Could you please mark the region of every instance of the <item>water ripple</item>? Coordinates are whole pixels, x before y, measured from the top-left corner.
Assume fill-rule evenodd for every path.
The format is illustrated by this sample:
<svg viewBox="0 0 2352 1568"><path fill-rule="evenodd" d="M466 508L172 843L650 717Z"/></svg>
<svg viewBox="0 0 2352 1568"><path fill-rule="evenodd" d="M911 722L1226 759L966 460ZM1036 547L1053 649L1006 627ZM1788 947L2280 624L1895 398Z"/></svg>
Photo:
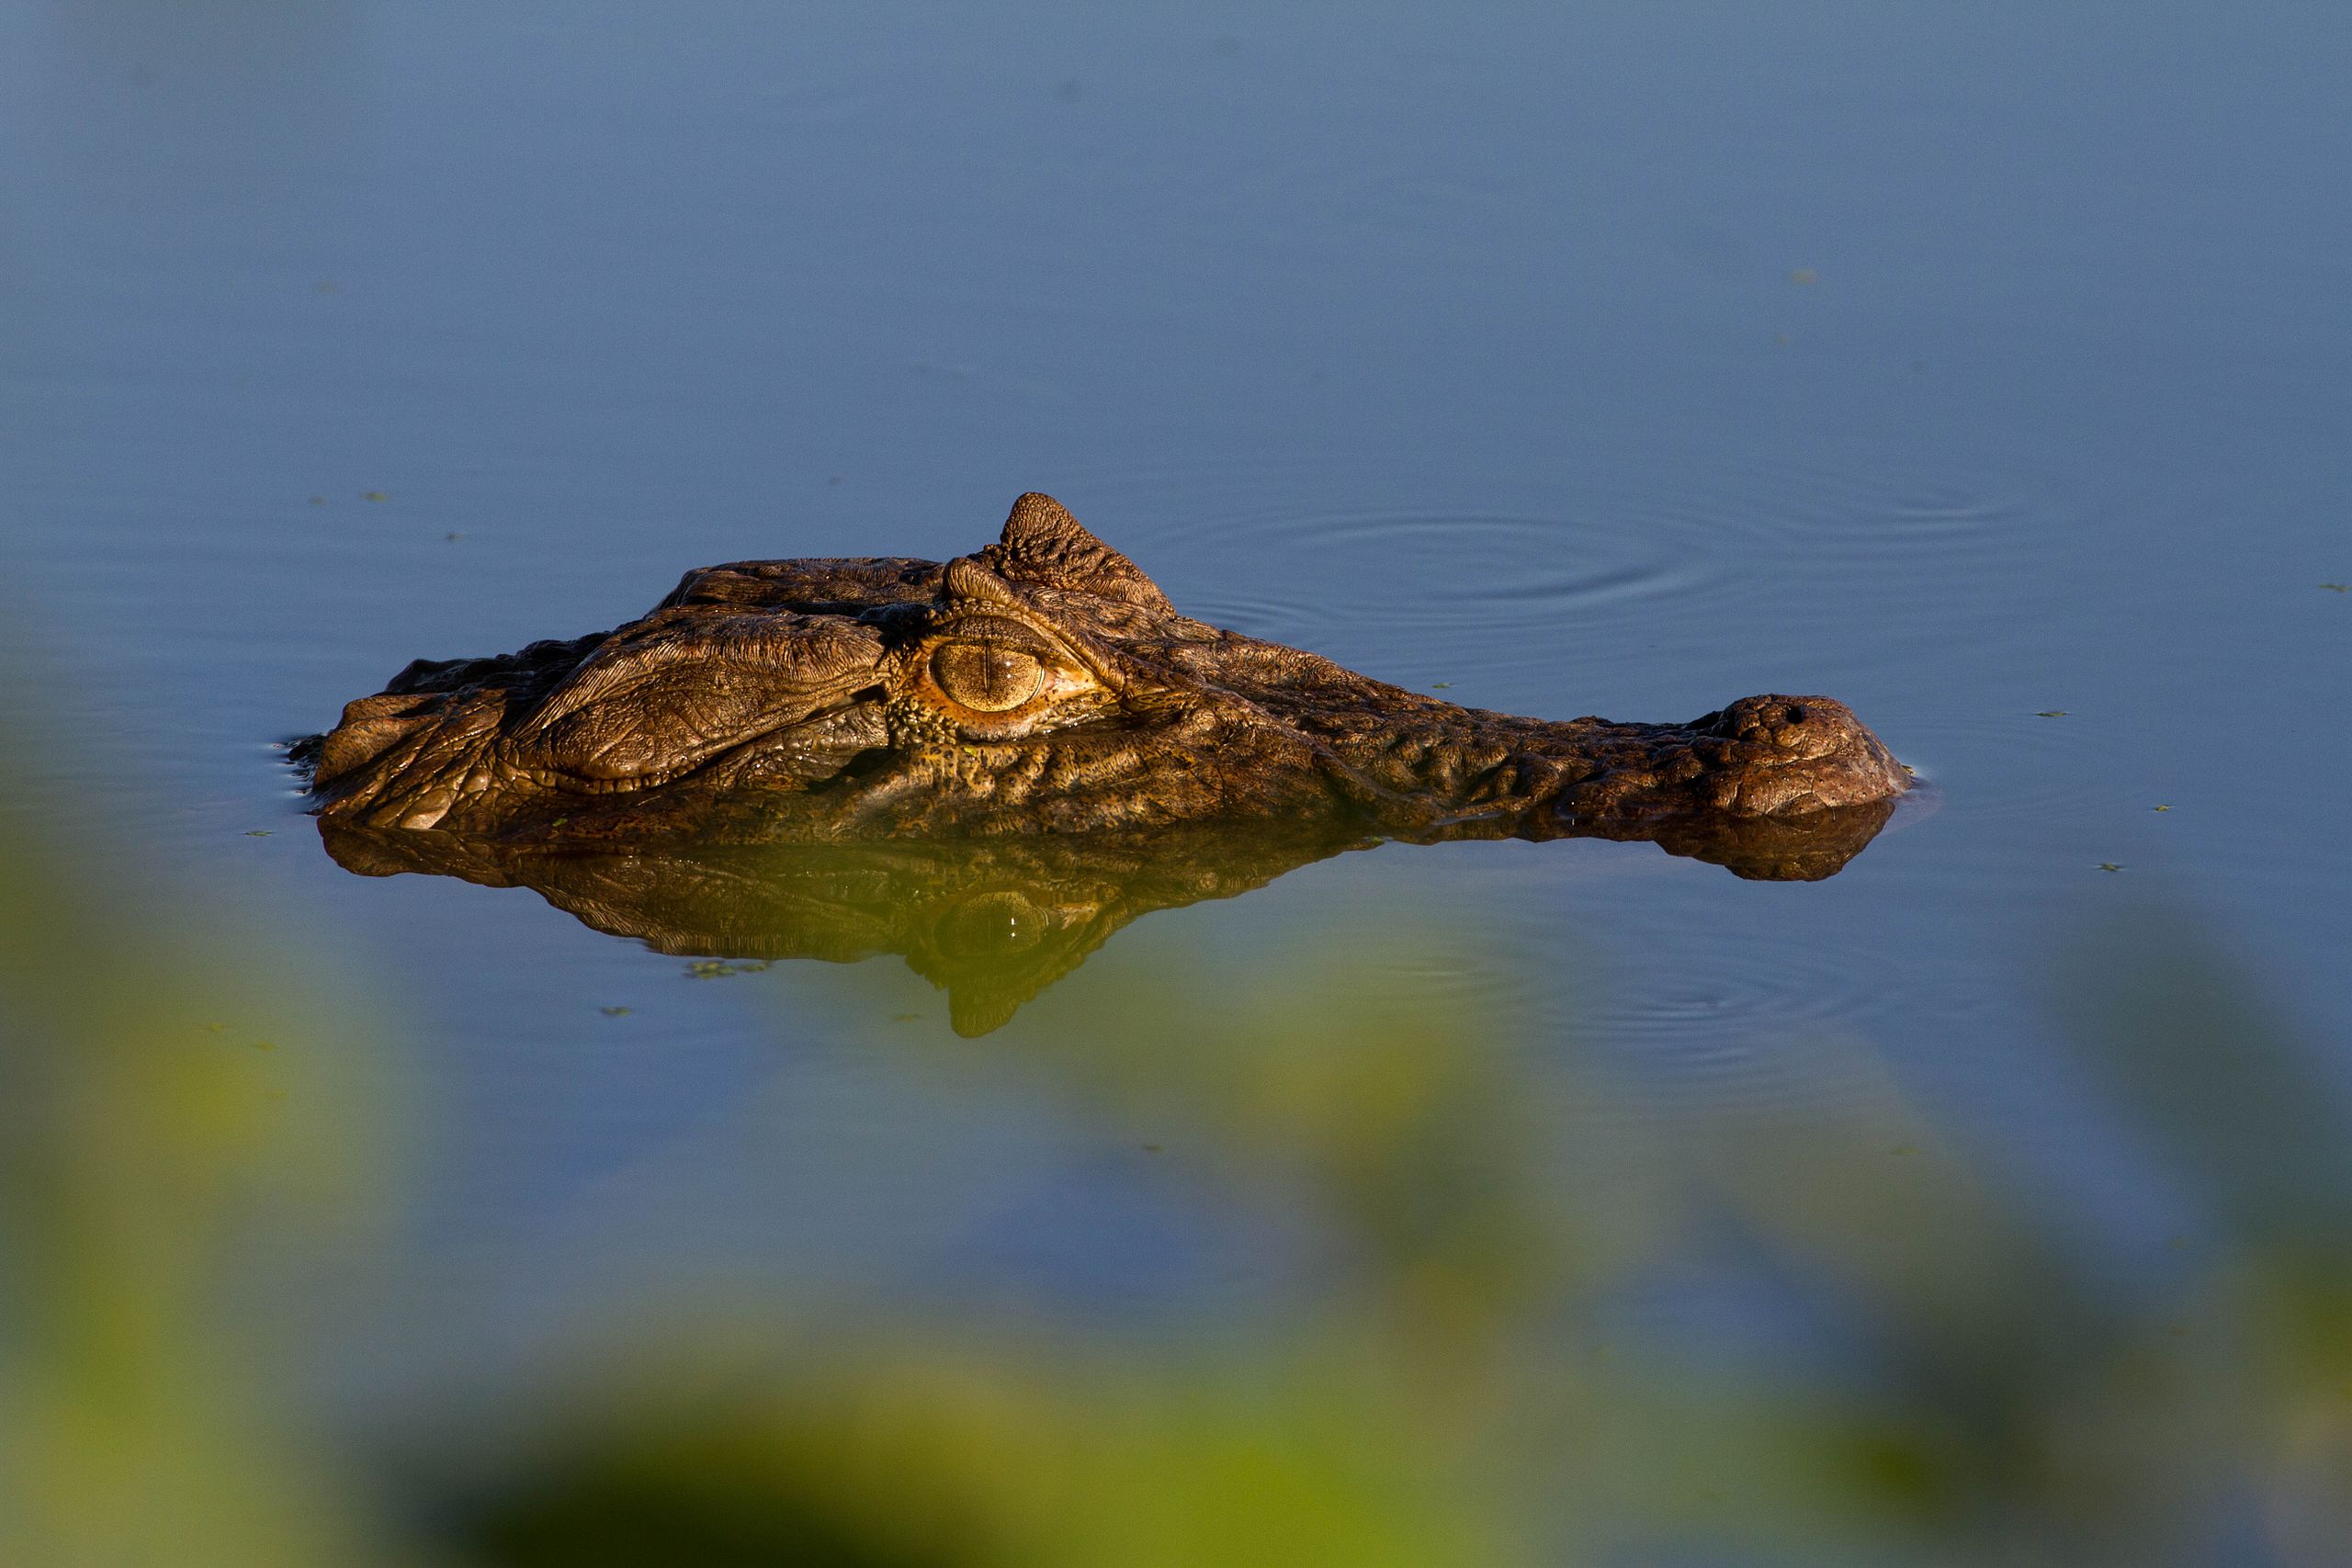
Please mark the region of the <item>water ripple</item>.
<svg viewBox="0 0 2352 1568"><path fill-rule="evenodd" d="M1475 648L1543 640L1572 626L1582 637L1703 624L1713 614L1770 592L1795 621L1883 589L1918 602L1925 583L1955 601L1967 584L2014 555L2017 540L2055 526L2061 510L2048 502L1944 475L1830 472L1749 464L1687 471L1641 492L1576 484L1500 505L1283 507L1258 494L1225 504L1190 486L1193 510L1170 518L1136 545L1148 558L1197 564L1180 575L1179 602L1192 615L1262 636L1343 653L1357 628L1376 626L1385 646L1407 646L1439 662Z"/></svg>

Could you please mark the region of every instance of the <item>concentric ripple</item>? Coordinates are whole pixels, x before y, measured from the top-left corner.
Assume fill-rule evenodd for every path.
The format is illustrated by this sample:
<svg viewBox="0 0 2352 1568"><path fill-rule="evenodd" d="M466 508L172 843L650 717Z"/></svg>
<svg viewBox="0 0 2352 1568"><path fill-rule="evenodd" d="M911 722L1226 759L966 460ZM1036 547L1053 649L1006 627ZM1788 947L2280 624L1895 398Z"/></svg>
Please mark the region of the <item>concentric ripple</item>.
<svg viewBox="0 0 2352 1568"><path fill-rule="evenodd" d="M1282 503L1278 491L1310 488L1303 475L1220 498L1216 485L1187 485L1182 500L1155 502L1163 524L1131 541L1135 554L1159 568L1183 610L1236 630L1317 649L1396 678L1476 671L1503 649L1513 653L1644 637L1676 642L1679 629L1703 629L1770 599L1779 626L1792 635L1847 616L1849 605L1894 590L1930 618L1946 601L1956 626L1984 612L1977 591L2025 537L2052 529L2061 510L2023 491L1947 474L1747 464L1705 465L1643 478L1643 488L1583 480L1542 486L1521 479L1498 501L1492 485L1460 479L1463 505ZM1396 475L1393 493L1430 493L1444 482L1430 474Z"/></svg>

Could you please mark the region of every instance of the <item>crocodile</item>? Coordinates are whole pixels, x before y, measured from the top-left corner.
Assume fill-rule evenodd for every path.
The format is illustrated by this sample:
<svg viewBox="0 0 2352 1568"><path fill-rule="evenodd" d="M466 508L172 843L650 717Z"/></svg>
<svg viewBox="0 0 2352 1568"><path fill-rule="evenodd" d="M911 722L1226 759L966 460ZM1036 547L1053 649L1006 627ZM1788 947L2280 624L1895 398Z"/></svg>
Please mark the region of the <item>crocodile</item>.
<svg viewBox="0 0 2352 1568"><path fill-rule="evenodd" d="M1843 865L1908 784L1907 772L1845 705L1824 696L1753 695L1680 724L1534 719L1459 705L1364 676L1314 654L1183 616L1143 571L1046 495L1020 496L994 545L943 563L903 557L742 561L692 570L648 614L617 628L490 658L413 661L379 694L349 703L334 728L296 744L322 827L449 835L514 850L985 840L1253 827L1427 842L1463 837L1645 839L1710 856L1746 876L1816 879ZM1745 842L1811 847L1747 853Z"/></svg>

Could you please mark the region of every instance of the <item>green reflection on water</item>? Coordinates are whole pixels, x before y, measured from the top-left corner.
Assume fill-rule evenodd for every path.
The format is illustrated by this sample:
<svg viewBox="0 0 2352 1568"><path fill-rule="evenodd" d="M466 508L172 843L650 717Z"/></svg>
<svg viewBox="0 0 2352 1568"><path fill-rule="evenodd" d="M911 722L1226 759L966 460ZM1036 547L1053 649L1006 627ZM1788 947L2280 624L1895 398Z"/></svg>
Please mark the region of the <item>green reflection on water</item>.
<svg viewBox="0 0 2352 1568"><path fill-rule="evenodd" d="M339 864L359 874L434 874L492 887L526 886L596 930L641 941L658 952L719 960L819 959L842 963L890 953L949 994L953 1026L965 1036L988 1033L1077 966L1125 925L1150 912L1246 894L1300 866L1382 841L1340 823L1195 825L1130 833L1008 835L977 840L661 846L616 852L524 845L446 832L354 828L321 821L322 842ZM1745 878L1813 881L1834 874L1882 830L1896 804L1885 801L1782 819L1696 814L1593 826L1557 821L1556 835L1654 840L1669 852L1724 865ZM1487 821L1435 829L1428 841L1507 836L1507 826ZM730 971L716 965L695 971L709 978Z"/></svg>

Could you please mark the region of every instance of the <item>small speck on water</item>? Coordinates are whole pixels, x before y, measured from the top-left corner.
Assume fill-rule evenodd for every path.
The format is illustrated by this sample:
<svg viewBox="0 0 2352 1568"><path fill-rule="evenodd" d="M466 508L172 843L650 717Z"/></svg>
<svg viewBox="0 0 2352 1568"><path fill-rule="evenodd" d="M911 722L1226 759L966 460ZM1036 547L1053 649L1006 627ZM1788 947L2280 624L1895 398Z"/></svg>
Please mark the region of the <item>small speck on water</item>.
<svg viewBox="0 0 2352 1568"><path fill-rule="evenodd" d="M610 1018L617 1018L630 1015L634 1010L628 1006L600 1006L597 1010L604 1016Z"/></svg>
<svg viewBox="0 0 2352 1568"><path fill-rule="evenodd" d="M2158 804L2152 807L2153 811L2160 813L2168 812L2172 809L2170 804Z"/></svg>
<svg viewBox="0 0 2352 1568"><path fill-rule="evenodd" d="M225 1032L229 1025L224 1021L207 1023L204 1027L208 1032L219 1033Z"/></svg>
<svg viewBox="0 0 2352 1568"><path fill-rule="evenodd" d="M461 540L465 536L460 532L452 532L445 533L445 541L453 543Z"/></svg>
<svg viewBox="0 0 2352 1568"><path fill-rule="evenodd" d="M1432 683L1431 689L1436 690L1450 689L1453 683L1450 682L1438 682Z"/></svg>
<svg viewBox="0 0 2352 1568"><path fill-rule="evenodd" d="M277 1050L276 1043L265 1040L255 1040L251 1043L252 1048L266 1052Z"/></svg>
<svg viewBox="0 0 2352 1568"><path fill-rule="evenodd" d="M923 1015L918 1012L905 1012L892 1016L891 1022L908 1022L920 1021Z"/></svg>
<svg viewBox="0 0 2352 1568"><path fill-rule="evenodd" d="M263 829L246 830L244 836L254 837L262 837L272 836L274 830Z"/></svg>
<svg viewBox="0 0 2352 1568"><path fill-rule="evenodd" d="M2098 863L2096 868L2105 873L2117 873L2123 869L2123 866L2116 863Z"/></svg>
<svg viewBox="0 0 2352 1568"><path fill-rule="evenodd" d="M1163 1145L1152 1143L1147 1143L1139 1145L1144 1152L1156 1154L1163 1152Z"/></svg>
<svg viewBox="0 0 2352 1568"><path fill-rule="evenodd" d="M2339 593L2352 592L2352 584L2335 582L2323 582L2318 585L2324 590Z"/></svg>
<svg viewBox="0 0 2352 1568"><path fill-rule="evenodd" d="M362 492L362 500L373 502L388 502L390 498L388 492L377 490L371 490Z"/></svg>
<svg viewBox="0 0 2352 1568"><path fill-rule="evenodd" d="M1808 267L1800 267L1792 270L1788 276L1788 280L1791 284L1800 286L1811 286L1819 283L1819 276L1815 269Z"/></svg>
<svg viewBox="0 0 2352 1568"><path fill-rule="evenodd" d="M2068 710L2039 710L2035 716L2049 718L2064 716L2068 716Z"/></svg>
<svg viewBox="0 0 2352 1568"><path fill-rule="evenodd" d="M308 497L308 504L314 506L323 506L327 504L327 498L323 495L314 494Z"/></svg>

